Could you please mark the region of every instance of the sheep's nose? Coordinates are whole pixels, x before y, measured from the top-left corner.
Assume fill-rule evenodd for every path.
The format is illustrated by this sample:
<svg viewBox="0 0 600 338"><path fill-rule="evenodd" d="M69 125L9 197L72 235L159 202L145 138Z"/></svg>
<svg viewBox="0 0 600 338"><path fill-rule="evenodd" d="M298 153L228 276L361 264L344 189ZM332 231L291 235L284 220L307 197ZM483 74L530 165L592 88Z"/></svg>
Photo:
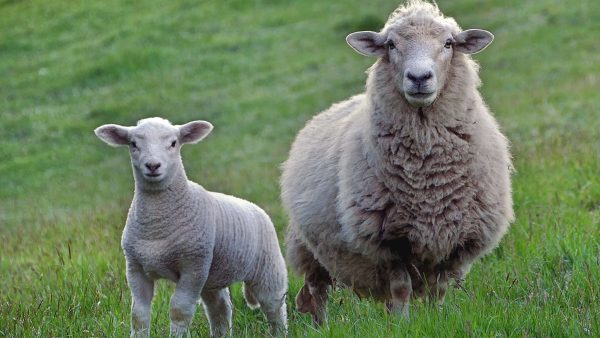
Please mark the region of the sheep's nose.
<svg viewBox="0 0 600 338"><path fill-rule="evenodd" d="M415 84L419 86L425 83L425 82L433 77L433 73L431 71L427 71L422 73L413 73L409 71L406 73L406 77L410 80Z"/></svg>
<svg viewBox="0 0 600 338"><path fill-rule="evenodd" d="M144 165L152 172L156 171L161 165L160 163L153 163L149 162Z"/></svg>

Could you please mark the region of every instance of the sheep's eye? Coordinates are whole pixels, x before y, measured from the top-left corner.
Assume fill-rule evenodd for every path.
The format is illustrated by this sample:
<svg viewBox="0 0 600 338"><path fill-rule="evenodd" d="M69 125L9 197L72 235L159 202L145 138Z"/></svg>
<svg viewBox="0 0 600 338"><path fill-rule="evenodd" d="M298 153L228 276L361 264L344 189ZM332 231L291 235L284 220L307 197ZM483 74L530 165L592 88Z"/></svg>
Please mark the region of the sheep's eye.
<svg viewBox="0 0 600 338"><path fill-rule="evenodd" d="M452 39L447 39L444 45L444 47L449 49L449 47L450 49L453 43Z"/></svg>
<svg viewBox="0 0 600 338"><path fill-rule="evenodd" d="M173 149L176 145L176 140L174 141L172 141L171 146Z"/></svg>
<svg viewBox="0 0 600 338"><path fill-rule="evenodd" d="M390 40L388 40L387 43L389 50L392 50L396 48L395 44Z"/></svg>
<svg viewBox="0 0 600 338"><path fill-rule="evenodd" d="M137 149L137 145L135 141L131 141L130 145L134 148Z"/></svg>

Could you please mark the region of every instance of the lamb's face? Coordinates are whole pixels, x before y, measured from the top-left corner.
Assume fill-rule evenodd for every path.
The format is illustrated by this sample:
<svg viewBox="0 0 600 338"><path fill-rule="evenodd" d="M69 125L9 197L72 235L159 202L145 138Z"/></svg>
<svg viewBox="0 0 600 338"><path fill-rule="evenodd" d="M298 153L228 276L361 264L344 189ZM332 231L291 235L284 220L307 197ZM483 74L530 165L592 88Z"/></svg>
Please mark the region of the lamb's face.
<svg viewBox="0 0 600 338"><path fill-rule="evenodd" d="M417 107L423 107L431 105L436 99L446 84L451 65L451 61L455 53L473 54L485 48L493 39L493 34L483 30L470 30L459 32L458 27L451 18L438 21L428 16L399 18L394 23L387 25L382 32L356 32L347 36L347 43L361 54L380 57L383 66L390 79L386 82L397 87L398 92L402 94L410 105Z"/></svg>
<svg viewBox="0 0 600 338"><path fill-rule="evenodd" d="M179 131L176 127L164 122L158 122L151 120L147 120L142 122L130 131L129 136L129 147L132 164L137 177L148 182L155 183L160 182L169 177L173 177L173 172L180 162L180 150Z"/></svg>
<svg viewBox="0 0 600 338"><path fill-rule="evenodd" d="M150 118L139 121L135 127L127 127L111 124L101 126L95 130L97 136L111 146L128 145L135 177L138 182L143 182L148 186L158 189L166 187L177 171L182 170L180 151L182 145L188 143L196 143L208 135L213 128L211 124L205 121L193 121L181 126L175 126L161 118Z"/></svg>

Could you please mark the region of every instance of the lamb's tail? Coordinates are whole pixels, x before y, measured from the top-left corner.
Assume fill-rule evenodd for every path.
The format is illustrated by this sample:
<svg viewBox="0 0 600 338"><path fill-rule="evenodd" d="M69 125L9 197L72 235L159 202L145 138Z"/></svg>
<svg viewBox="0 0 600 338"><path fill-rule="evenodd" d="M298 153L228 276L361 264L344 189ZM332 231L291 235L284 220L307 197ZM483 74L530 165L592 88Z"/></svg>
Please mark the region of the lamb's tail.
<svg viewBox="0 0 600 338"><path fill-rule="evenodd" d="M252 309L258 309L260 306L260 304L256 298L250 285L246 282L244 282L243 285L243 291L244 297L249 308Z"/></svg>

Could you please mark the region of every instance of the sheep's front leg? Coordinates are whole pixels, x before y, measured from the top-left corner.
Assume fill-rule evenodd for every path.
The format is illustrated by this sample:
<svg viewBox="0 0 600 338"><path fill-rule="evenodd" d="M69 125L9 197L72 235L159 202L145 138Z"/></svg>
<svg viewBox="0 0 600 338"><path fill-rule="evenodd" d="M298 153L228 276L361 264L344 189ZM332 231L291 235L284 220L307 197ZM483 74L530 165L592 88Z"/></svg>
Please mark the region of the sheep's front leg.
<svg viewBox="0 0 600 338"><path fill-rule="evenodd" d="M439 306L440 308L443 304L448 285L448 273L444 270L437 273L434 277L435 279L431 281L431 286L428 291L429 301L430 305L435 306Z"/></svg>
<svg viewBox="0 0 600 338"><path fill-rule="evenodd" d="M139 264L127 261L127 267L126 274L127 280L132 296L131 319L131 337L149 337L150 322L151 314L151 306L154 289L154 281L147 277L144 273L142 268Z"/></svg>
<svg viewBox="0 0 600 338"><path fill-rule="evenodd" d="M198 300L202 289L206 280L206 274L192 273L187 273L181 275L171 299L170 306L170 315L171 323L170 327L171 336L178 337L182 337L188 334L189 326L193 318Z"/></svg>
<svg viewBox="0 0 600 338"><path fill-rule="evenodd" d="M409 305L412 292L412 285L411 278L404 264L400 263L395 265L390 272L390 288L391 300L386 303L388 311L392 313L396 313L407 319L409 318Z"/></svg>

